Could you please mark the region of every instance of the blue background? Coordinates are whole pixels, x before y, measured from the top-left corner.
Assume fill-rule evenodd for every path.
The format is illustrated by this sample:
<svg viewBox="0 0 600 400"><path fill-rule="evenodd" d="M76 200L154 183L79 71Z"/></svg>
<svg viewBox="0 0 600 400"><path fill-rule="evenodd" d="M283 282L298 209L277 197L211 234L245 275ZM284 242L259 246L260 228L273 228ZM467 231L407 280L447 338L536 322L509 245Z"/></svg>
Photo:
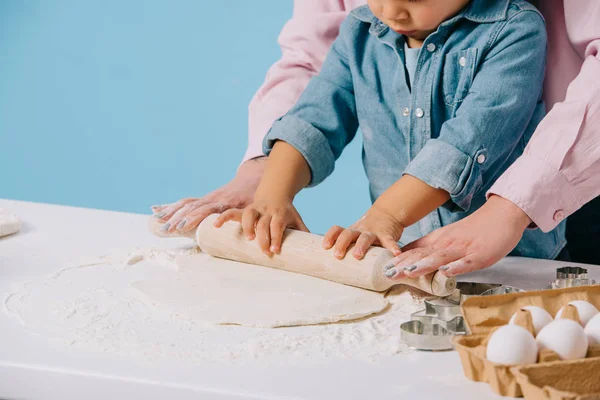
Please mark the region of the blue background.
<svg viewBox="0 0 600 400"><path fill-rule="evenodd" d="M0 197L148 214L150 205L172 202L184 197L199 197L227 182L234 174L247 144L247 104L262 82L269 66L281 56L276 40L279 32L292 12L292 0L230 0L226 1L190 0L117 0L93 1L71 0L1 0L0 5ZM298 197L297 206L311 230L323 233L333 224L349 225L369 207L368 189L360 158L360 140L355 140L338 163L335 173L322 186L307 190Z"/></svg>

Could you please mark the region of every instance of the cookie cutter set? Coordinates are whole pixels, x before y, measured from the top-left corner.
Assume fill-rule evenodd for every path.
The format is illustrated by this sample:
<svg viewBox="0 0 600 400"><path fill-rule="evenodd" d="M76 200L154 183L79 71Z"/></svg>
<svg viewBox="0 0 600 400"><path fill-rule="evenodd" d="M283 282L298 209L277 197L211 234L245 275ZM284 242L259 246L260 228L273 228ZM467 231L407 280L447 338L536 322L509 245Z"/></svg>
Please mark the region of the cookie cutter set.
<svg viewBox="0 0 600 400"><path fill-rule="evenodd" d="M512 293L525 291L519 288L498 284L466 282L458 282L455 290L449 297L425 300L425 309L411 314L411 320L400 325L401 339L407 345L418 350L439 351L452 349L451 338L456 335L463 335L468 332L459 306L469 297ZM578 286L592 285L596 282L588 277L586 268L566 266L556 269L556 279L548 285L550 289Z"/></svg>
<svg viewBox="0 0 600 400"><path fill-rule="evenodd" d="M522 291L522 289L496 284L491 284L467 282L458 282L455 291L449 296L445 298L438 298L425 300L425 309L411 314L411 320L402 324L400 328L402 341L410 347L420 350L439 351L452 349L451 340L453 336L467 334L467 329L459 306L468 298L474 296L511 293Z"/></svg>
<svg viewBox="0 0 600 400"><path fill-rule="evenodd" d="M556 271L556 279L550 283L549 288L552 289L573 287L580 286L595 285L596 283L594 280L589 278L587 269L580 267L575 267L565 266L567 267L558 268Z"/></svg>

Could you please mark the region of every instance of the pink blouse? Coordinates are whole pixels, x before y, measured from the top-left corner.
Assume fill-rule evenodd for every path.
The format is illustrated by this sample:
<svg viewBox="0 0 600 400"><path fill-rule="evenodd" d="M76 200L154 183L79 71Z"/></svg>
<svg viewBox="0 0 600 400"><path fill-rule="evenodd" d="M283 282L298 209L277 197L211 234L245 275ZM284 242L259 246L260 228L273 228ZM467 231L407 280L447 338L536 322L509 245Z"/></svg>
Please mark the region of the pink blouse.
<svg viewBox="0 0 600 400"><path fill-rule="evenodd" d="M600 0L544 0L539 3L547 22L549 45L548 62L544 96L549 113L539 126L523 154L498 180L488 193L499 195L518 204L543 231L552 230L557 224L600 193ZM318 73L329 48L338 33L339 26L350 10L366 3L365 0L296 0L294 4L293 18L284 26L279 38L283 56L269 70L265 81L249 105L249 145L243 161L262 155L262 140L275 120L284 114L293 106L312 76Z"/></svg>

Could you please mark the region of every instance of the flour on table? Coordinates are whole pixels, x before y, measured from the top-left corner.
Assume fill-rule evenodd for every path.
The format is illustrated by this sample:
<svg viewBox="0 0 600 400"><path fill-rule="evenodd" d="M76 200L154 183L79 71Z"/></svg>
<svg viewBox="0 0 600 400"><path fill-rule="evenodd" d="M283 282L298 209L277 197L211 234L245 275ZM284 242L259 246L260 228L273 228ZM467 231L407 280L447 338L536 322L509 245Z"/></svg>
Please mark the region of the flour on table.
<svg viewBox="0 0 600 400"><path fill-rule="evenodd" d="M141 281L166 282L187 270L185 264L178 272L168 260L182 256L195 257L196 250L185 249L165 251L151 250L134 250L125 260L115 261L108 260L67 267L49 276L28 282L4 300L6 310L20 320L27 330L51 339L55 346L65 346L95 352L110 353L126 359L147 363L173 360L193 364L204 360L232 364L256 363L277 364L313 364L323 359L344 358L371 361L411 350L400 342L399 325L410 318L411 313L423 308L422 299L415 297L409 289L398 287L386 296L389 306L381 313L355 321L328 324L267 329L215 324L197 318L196 314L179 312L169 306L153 306L131 285Z"/></svg>
<svg viewBox="0 0 600 400"><path fill-rule="evenodd" d="M21 222L19 218L15 215L9 212L8 210L0 208L0 237L7 236L16 233L20 230L21 226Z"/></svg>

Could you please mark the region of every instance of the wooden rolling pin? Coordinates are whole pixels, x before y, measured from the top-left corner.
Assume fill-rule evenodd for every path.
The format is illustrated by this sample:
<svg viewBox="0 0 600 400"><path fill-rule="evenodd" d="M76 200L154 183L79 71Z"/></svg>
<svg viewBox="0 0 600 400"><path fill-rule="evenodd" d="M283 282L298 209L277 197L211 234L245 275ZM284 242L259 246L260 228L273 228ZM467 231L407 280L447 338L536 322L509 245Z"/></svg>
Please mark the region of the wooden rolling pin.
<svg viewBox="0 0 600 400"><path fill-rule="evenodd" d="M342 261L334 257L332 250L324 250L321 244L323 236L289 229L285 231L280 254L268 256L263 253L256 240L252 241L246 239L240 223L229 221L220 228L212 226L219 214L213 214L206 218L198 227L195 234L196 241L203 252L215 257L275 268L302 274L375 291L384 291L397 284L408 285L437 296L444 297L450 294L456 287L456 279L437 272L417 278L405 278L393 281L385 277L383 269L393 257L391 251L378 247L371 247L362 260L357 260L349 252ZM151 222L151 230L160 236L165 236L157 230L156 222Z"/></svg>

